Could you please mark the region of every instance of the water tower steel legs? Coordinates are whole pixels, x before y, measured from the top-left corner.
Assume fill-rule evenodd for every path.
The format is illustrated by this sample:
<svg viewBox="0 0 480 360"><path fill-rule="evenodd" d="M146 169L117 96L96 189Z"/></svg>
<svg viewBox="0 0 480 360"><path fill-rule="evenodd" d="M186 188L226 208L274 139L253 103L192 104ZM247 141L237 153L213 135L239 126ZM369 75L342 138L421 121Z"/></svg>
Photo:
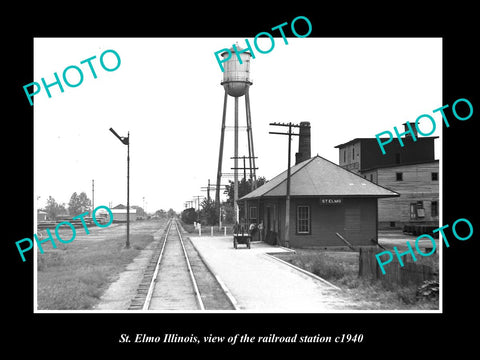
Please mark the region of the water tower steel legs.
<svg viewBox="0 0 480 360"><path fill-rule="evenodd" d="M246 119L247 124L246 128L247 134L248 152L249 164L249 170L250 182L252 182L252 160L251 155L252 151L251 146L252 145L250 139L251 129L249 123L248 111L247 102L247 97L246 99L246 109L247 107L246 116L247 121ZM243 165L244 171L244 176L245 180L247 180L246 175L246 171L245 156L243 156L244 161Z"/></svg>
<svg viewBox="0 0 480 360"><path fill-rule="evenodd" d="M234 207L235 219L239 221L238 194L238 146L239 130L238 107L238 97L234 97L235 101L234 118ZM252 127L251 119L250 104L248 86L245 93L245 98L247 130L247 135L249 158L250 179L252 179L253 189L255 189L256 174L255 171L256 167L255 162ZM220 188L222 173L223 152L226 123L227 102L228 94L226 90L225 92L220 142L217 176L215 200L216 205L220 210Z"/></svg>
<svg viewBox="0 0 480 360"><path fill-rule="evenodd" d="M226 89L225 91L223 113L221 131L220 145L219 152L219 157L217 173L216 192L215 199L216 205L220 210L220 189L222 170L223 151L224 141L225 127L226 117L227 101L228 95Z"/></svg>
<svg viewBox="0 0 480 360"><path fill-rule="evenodd" d="M236 221L239 221L238 200L238 97L235 97L235 106L234 129L234 209L235 217Z"/></svg>
<svg viewBox="0 0 480 360"><path fill-rule="evenodd" d="M255 158L253 141L253 137L251 119L250 105L249 94L249 90L248 86L245 93L246 113L247 129L248 141L249 159L250 173L250 177L252 180L252 190L256 189L256 174L255 169L256 167L255 162Z"/></svg>

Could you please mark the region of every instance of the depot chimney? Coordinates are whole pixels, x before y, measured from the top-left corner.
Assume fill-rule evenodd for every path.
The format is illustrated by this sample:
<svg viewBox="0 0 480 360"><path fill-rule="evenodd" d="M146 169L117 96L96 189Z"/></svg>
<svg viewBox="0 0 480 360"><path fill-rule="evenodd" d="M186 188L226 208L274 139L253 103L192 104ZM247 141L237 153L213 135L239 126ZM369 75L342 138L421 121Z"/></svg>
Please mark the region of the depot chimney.
<svg viewBox="0 0 480 360"><path fill-rule="evenodd" d="M299 130L299 150L296 154L296 164L297 164L311 158L311 137L310 122L301 122Z"/></svg>

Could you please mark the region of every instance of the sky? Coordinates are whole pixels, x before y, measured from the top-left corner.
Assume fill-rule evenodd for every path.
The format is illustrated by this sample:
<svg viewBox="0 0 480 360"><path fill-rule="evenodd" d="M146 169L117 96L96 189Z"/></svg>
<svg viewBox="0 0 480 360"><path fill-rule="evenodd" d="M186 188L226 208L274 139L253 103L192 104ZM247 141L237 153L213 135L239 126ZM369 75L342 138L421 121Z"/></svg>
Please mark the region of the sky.
<svg viewBox="0 0 480 360"><path fill-rule="evenodd" d="M43 88L34 98L34 194L38 208L44 207L50 195L58 202L67 204L73 192L85 192L91 199L93 179L95 183L95 206L126 204L126 164L127 148L108 130L111 126L121 137L130 132L130 205L143 206L150 214L160 209L181 211L194 196L207 194L201 188L216 182L224 93L221 70L213 53L237 43L246 48L245 38L34 38L34 82L53 83L55 71L61 79L64 93L55 85L50 87L51 99ZM403 129L403 122L414 121L422 114L430 114L440 125L441 115L432 111L442 106L442 38L288 38L288 45L279 37L271 53L261 54L253 48L255 58L251 60L250 102L257 175L271 179L287 168L287 137L268 134L283 128L268 126L272 122L311 122L312 156L319 155L338 164L338 150L335 146L360 137L373 137L384 130ZM62 78L64 69L72 65L78 66L84 75L83 82L77 87L67 87ZM116 50L122 62L116 71L107 72L101 66L99 60L105 50ZM223 171L230 172L233 165L233 131L227 130L225 135ZM241 128L239 156L248 155L245 129ZM227 126L233 126L234 98L228 97ZM441 136L435 142L436 159L440 159L442 127L438 125L433 136ZM239 125L245 126L245 96L239 99ZM114 55L108 52L103 59L107 67L112 68L117 64ZM67 77L72 84L80 81L75 70L68 70ZM95 80L87 63L80 62L93 56L97 57L91 61L97 76ZM264 50L271 47L268 38L260 38L259 47ZM299 145L295 136L292 142L292 165ZM424 132L432 128L426 123Z"/></svg>

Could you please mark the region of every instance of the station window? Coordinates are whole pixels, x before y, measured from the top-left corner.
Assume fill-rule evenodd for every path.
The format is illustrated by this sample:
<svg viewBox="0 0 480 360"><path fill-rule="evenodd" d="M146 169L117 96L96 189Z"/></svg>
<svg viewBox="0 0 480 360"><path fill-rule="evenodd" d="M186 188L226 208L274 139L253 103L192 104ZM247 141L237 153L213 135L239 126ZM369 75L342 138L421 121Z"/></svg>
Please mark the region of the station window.
<svg viewBox="0 0 480 360"><path fill-rule="evenodd" d="M438 172L432 172L431 175L431 180L434 181L438 181Z"/></svg>
<svg viewBox="0 0 480 360"><path fill-rule="evenodd" d="M297 206L297 219L296 226L297 234L310 234L311 232L311 225L310 210L310 206Z"/></svg>
<svg viewBox="0 0 480 360"><path fill-rule="evenodd" d="M403 181L403 173L401 172L396 172L396 180L399 181Z"/></svg>
<svg viewBox="0 0 480 360"><path fill-rule="evenodd" d="M257 221L257 208L256 206L252 206L248 209L250 209L250 213L249 216L250 222L252 222L256 223Z"/></svg>

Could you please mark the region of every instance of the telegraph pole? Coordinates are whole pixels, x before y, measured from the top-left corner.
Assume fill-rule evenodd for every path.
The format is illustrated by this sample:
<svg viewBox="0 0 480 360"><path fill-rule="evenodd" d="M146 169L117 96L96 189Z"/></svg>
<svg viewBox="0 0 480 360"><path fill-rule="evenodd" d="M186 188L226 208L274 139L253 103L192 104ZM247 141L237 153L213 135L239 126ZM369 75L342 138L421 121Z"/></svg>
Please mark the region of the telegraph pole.
<svg viewBox="0 0 480 360"><path fill-rule="evenodd" d="M208 179L208 182L207 187L201 187L201 191L206 191L207 193L207 200L209 203L211 199L210 196L210 190L211 186L210 179Z"/></svg>
<svg viewBox="0 0 480 360"><path fill-rule="evenodd" d="M235 171L239 170L243 170L243 174L244 182L248 192L247 172L246 174L247 169L246 162L247 157L249 160L249 166L248 168L250 172L250 182L251 186L249 190L251 190L249 192L253 191L256 187L256 175L252 176L252 173L255 174L255 170L259 169L256 167L252 168L252 161L253 159L253 164L256 157L252 156L244 156L246 155L237 157L237 159L243 159L243 167L238 167L230 168ZM245 220L247 217L247 209L245 206L244 211ZM231 159L236 159L233 157L231 157Z"/></svg>
<svg viewBox="0 0 480 360"><path fill-rule="evenodd" d="M199 195L195 196L192 197L195 198L196 198L197 209L199 212L200 208L200 198L202 198L205 196Z"/></svg>
<svg viewBox="0 0 480 360"><path fill-rule="evenodd" d="M227 185L219 184L212 184L210 183L210 179L208 179L208 183L207 187L201 187L201 191L207 191L207 198L210 203L211 199L210 194L210 189L221 189L219 188L225 189ZM219 229L221 229L222 223L221 218L222 220L222 209L219 198L219 196L217 200L217 195L216 193L215 202L215 208L218 208L219 212L218 211Z"/></svg>
<svg viewBox="0 0 480 360"><path fill-rule="evenodd" d="M228 185L221 184L217 186L217 184L212 184L210 183L210 179L208 179L208 185L205 187L201 187L201 191L206 191L207 193L207 200L210 201L211 201L210 192L211 189L221 188L224 189ZM217 201L219 204L220 200L215 199L216 207L217 205Z"/></svg>
<svg viewBox="0 0 480 360"><path fill-rule="evenodd" d="M286 200L285 223L285 246L289 247L290 210L290 178L291 156L291 142L292 136L297 136L300 134L292 133L292 128L300 127L302 125L290 123L271 123L268 125L275 126L281 126L288 127L288 133L274 132L269 132L269 134L288 135L288 156L287 179Z"/></svg>
<svg viewBox="0 0 480 360"><path fill-rule="evenodd" d="M94 179L92 179L92 218L93 216L93 210L95 209L94 202Z"/></svg>
<svg viewBox="0 0 480 360"><path fill-rule="evenodd" d="M243 155L245 156L238 156L237 159L243 159L243 167L233 167L230 169L235 170L243 170L243 176L246 182L247 178L247 175L246 170L249 169L250 180L252 184L252 189L250 190L254 190L257 187L254 185L256 182L256 177L255 170L258 170L258 167L252 167L252 160L254 163L254 159L258 158L257 157L251 156L247 156ZM249 163L250 163L249 167L246 166L246 159L249 159ZM231 157L230 159L235 159L235 157Z"/></svg>

